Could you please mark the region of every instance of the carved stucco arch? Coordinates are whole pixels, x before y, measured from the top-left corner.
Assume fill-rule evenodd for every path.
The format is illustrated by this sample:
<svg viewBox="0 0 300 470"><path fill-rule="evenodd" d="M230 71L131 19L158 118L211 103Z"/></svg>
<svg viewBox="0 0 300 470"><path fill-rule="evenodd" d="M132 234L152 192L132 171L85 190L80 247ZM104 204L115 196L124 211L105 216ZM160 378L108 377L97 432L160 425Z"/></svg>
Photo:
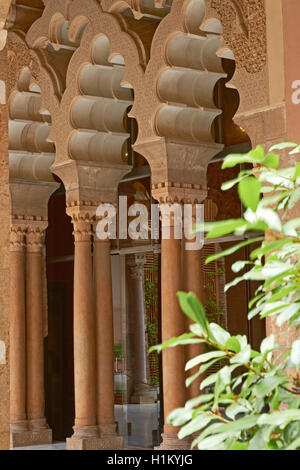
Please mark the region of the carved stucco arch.
<svg viewBox="0 0 300 470"><path fill-rule="evenodd" d="M40 56L29 49L22 36L15 33L9 32L8 39L8 53L7 88L9 123L9 147L10 185L12 224L25 223L25 219L29 217L36 217L40 220L47 220L47 203L50 196L58 187L49 168L54 160L55 148L47 139L49 122L51 122L51 113L57 112L58 106L58 99L55 94L55 87L51 77L43 67ZM41 113L44 109L48 114L44 120Z"/></svg>
<svg viewBox="0 0 300 470"><path fill-rule="evenodd" d="M33 51L29 49L23 37L15 33L9 33L8 40L8 69L7 90L9 114L12 124L15 122L12 110L12 106L17 106L18 111L16 119L22 121L22 116L26 121L30 121L26 107L28 103L19 100L18 104L15 103L16 99L21 96L22 92L29 92L33 87L38 87L39 91L37 95L39 104L39 108L33 113L37 115L31 120L43 123L36 118L43 110L48 112L50 116L57 113L59 108L59 100L56 93L53 77L42 65L43 59L42 54L37 54ZM22 174L15 174L14 178L23 179ZM48 181L54 181L49 173ZM22 73L24 76L24 86L22 83ZM54 147L52 152L56 153ZM45 140L45 145L48 143ZM27 157L24 154L24 159ZM20 117L18 113L21 113Z"/></svg>
<svg viewBox="0 0 300 470"><path fill-rule="evenodd" d="M72 2L49 2L46 7L42 18L35 23L27 34L27 42L31 48L42 48L49 42L53 43L53 18L58 18L58 14L62 15L68 23L68 40L79 43L69 62L66 80L66 87L59 106L59 113L54 116L51 138L56 143L56 160L53 166L54 171L66 182L66 188L72 188L71 178L76 179L78 185L82 184L87 186L88 170L80 161L80 156L72 155L72 141L78 130L72 118L72 109L76 100L84 95L80 83L80 72L86 66L93 64L93 47L98 38L104 37L108 38L110 50L106 62L120 61L120 65L124 64L125 72L120 85L135 89L142 87L144 71L146 67L147 56L142 43L133 31L129 31L125 20L119 14L113 15L102 11L97 1L89 0L86 4L83 12L82 3L78 0ZM92 157L86 165L94 166L98 181L93 183L95 191L102 184L107 187L107 175L104 181L100 170L105 166L111 166L111 184L115 185L122 175L127 173L131 168L124 162L117 163L105 161L96 162ZM86 192L84 198L93 199L92 188L90 192ZM78 200L79 196L78 192L69 198Z"/></svg>

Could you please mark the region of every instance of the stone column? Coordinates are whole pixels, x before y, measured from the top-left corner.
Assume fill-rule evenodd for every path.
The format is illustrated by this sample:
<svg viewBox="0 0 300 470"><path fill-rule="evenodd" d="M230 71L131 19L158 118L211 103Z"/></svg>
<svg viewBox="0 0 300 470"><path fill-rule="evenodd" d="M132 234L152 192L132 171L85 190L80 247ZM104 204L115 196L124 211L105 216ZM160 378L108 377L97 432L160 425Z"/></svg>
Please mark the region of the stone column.
<svg viewBox="0 0 300 470"><path fill-rule="evenodd" d="M110 250L111 246L110 240L100 240L94 232L94 257L93 261L94 275L95 309L96 307L96 331L97 383L97 423L99 428L100 436L101 449L122 449L124 445L123 437L117 435L114 412L114 337L112 283Z"/></svg>
<svg viewBox="0 0 300 470"><path fill-rule="evenodd" d="M175 238L175 234L176 226L182 222L179 219L171 216L169 219L170 235L170 239L166 239L162 234L161 249L161 283L162 317L161 321L162 329L162 340L163 342L173 337L181 335L185 332L185 317L180 308L176 293L183 289L181 240ZM174 348L169 348L163 351L162 355L163 375L164 424L164 431L162 435L163 441L158 449L187 449L190 447L187 440L179 440L177 436L179 429L166 423L168 416L173 410L184 406L186 399L184 362L184 351L183 347L179 346ZM167 229L168 221L162 220L162 230Z"/></svg>
<svg viewBox="0 0 300 470"><path fill-rule="evenodd" d="M11 390L10 395L10 418L11 440L11 447L15 447L22 439L24 431L28 431L28 425L26 411L26 357L25 294L25 227L11 226L10 247L10 386Z"/></svg>
<svg viewBox="0 0 300 470"><path fill-rule="evenodd" d="M202 303L204 291L203 284L203 276L201 270L201 250L188 250L184 249L184 266L185 288L185 292L193 292ZM204 352L205 352L205 345L201 344L191 344L186 346L185 351L185 356L186 362L196 356ZM186 390L187 399L196 398L200 393L200 386L202 378L201 376L193 382ZM185 316L186 331L189 332L189 326L195 322ZM200 366L197 366L188 372L187 376L191 376L196 373Z"/></svg>
<svg viewBox="0 0 300 470"><path fill-rule="evenodd" d="M129 255L127 263L129 268L128 288L130 301L129 306L130 310L129 312L131 335L133 343L133 365L132 369L133 387L133 393L129 402L138 404L155 403L154 397L151 393L149 384L147 382L147 357L145 305L144 276L144 267L146 260L145 255Z"/></svg>
<svg viewBox="0 0 300 470"><path fill-rule="evenodd" d="M203 303L205 301L204 282L204 273L202 272L201 259L201 247L194 247L197 249L188 249L188 243L195 241L193 240L185 240L184 249L184 268L185 290L187 292L193 292L197 297L199 301ZM211 199L206 199L203 203L203 215L206 221L211 221L215 220L217 212L217 207ZM205 344L192 344L185 347L185 357L187 361L205 352ZM200 386L203 376L199 376L187 389L187 399L195 398L201 393ZM206 191L199 191L198 198L198 205L203 201L207 194ZM189 326L195 322L185 316L186 327L186 331L189 332ZM188 372L188 376L191 376L198 371L199 367L196 367ZM193 224L196 224L195 204L192 208L193 220Z"/></svg>
<svg viewBox="0 0 300 470"><path fill-rule="evenodd" d="M95 320L93 290L93 279L91 245L91 219L87 213L75 212L71 213L74 230L75 247L74 260L74 371L75 393L75 423L73 436L67 440L67 449L73 450L98 449L99 434L96 419L96 378L95 345Z"/></svg>
<svg viewBox="0 0 300 470"><path fill-rule="evenodd" d="M26 332L27 336L26 340L27 350L27 417L29 424L29 428L32 434L31 439L31 443L52 443L52 432L47 425L45 417L44 365L43 323L43 282L42 261L46 223L34 223L28 227L26 238L27 246L26 269Z"/></svg>

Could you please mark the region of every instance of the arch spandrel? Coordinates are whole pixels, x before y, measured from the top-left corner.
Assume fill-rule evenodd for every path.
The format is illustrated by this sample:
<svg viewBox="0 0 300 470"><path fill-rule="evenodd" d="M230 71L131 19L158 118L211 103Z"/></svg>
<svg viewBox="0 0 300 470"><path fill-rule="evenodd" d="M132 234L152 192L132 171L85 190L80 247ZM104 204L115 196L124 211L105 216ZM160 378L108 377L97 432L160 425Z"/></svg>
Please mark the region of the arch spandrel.
<svg viewBox="0 0 300 470"><path fill-rule="evenodd" d="M212 19L218 18L222 26L222 35L223 41L219 51L220 55L225 54L228 50L232 51L233 56L236 63L236 71L229 85L234 87L238 90L240 97L240 105L236 117L238 121L240 113L241 114L262 108L269 105L269 85L267 59L267 36L265 4L264 0L205 0L206 10L205 17L201 28L205 29Z"/></svg>

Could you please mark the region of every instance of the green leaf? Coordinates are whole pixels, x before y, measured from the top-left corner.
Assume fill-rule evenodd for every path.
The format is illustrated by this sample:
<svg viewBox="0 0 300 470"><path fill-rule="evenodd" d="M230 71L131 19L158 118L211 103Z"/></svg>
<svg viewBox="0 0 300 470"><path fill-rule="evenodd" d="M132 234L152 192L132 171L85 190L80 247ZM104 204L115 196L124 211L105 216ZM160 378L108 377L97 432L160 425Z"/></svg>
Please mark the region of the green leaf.
<svg viewBox="0 0 300 470"><path fill-rule="evenodd" d="M226 348L231 351L233 351L237 353L240 352L241 348L240 343L236 337L235 336L231 336L226 343Z"/></svg>
<svg viewBox="0 0 300 470"><path fill-rule="evenodd" d="M253 390L254 394L258 397L264 397L270 393L277 387L281 384L285 382L286 382L286 378L282 377L270 376L272 377L267 377L263 379L258 383L255 386Z"/></svg>
<svg viewBox="0 0 300 470"><path fill-rule="evenodd" d="M238 183L243 179L248 177L247 173L245 176L245 174L241 176L232 180L228 181L224 183L223 183L221 187L222 191L225 191L230 189Z"/></svg>
<svg viewBox="0 0 300 470"><path fill-rule="evenodd" d="M152 346L149 350L149 354L155 351L160 352L168 347L174 347L180 345L190 344L195 342L196 341L191 338L195 338L195 335L192 333L186 333L178 337L175 337L171 338L163 343L159 345ZM202 342L202 340L197 339L196 342Z"/></svg>
<svg viewBox="0 0 300 470"><path fill-rule="evenodd" d="M292 237L297 237L298 235L296 229L300 227L300 218L295 218L286 223L283 227L283 231L285 234L286 235Z"/></svg>
<svg viewBox="0 0 300 470"><path fill-rule="evenodd" d="M205 315L205 311L202 305L198 300L194 293L177 292L177 294L179 301L180 306L184 313L201 327L203 335L206 336L208 335L209 327L208 322Z"/></svg>
<svg viewBox="0 0 300 470"><path fill-rule="evenodd" d="M226 414L230 419L234 420L237 414L249 412L249 410L245 407L237 403L233 403L233 404L226 408Z"/></svg>
<svg viewBox="0 0 300 470"><path fill-rule="evenodd" d="M187 389L201 374L200 370L199 369L196 373L189 377L185 380L185 385Z"/></svg>
<svg viewBox="0 0 300 470"><path fill-rule="evenodd" d="M271 151L276 150L281 150L289 148L293 148L297 146L298 146L298 144L289 142L283 142L285 143L280 143L272 146L269 150Z"/></svg>
<svg viewBox="0 0 300 470"><path fill-rule="evenodd" d="M206 238L216 238L229 234L233 232L238 228L246 225L246 221L245 220L241 218L242 219L232 219L210 223L206 223L205 226L205 230L209 231L207 235L206 234Z"/></svg>
<svg viewBox="0 0 300 470"><path fill-rule="evenodd" d="M263 256L293 241L293 239L291 238L285 238L287 239L282 239L270 242L271 243L263 243L262 246L254 250L250 253L250 259L254 259L258 257L259 256Z"/></svg>
<svg viewBox="0 0 300 470"><path fill-rule="evenodd" d="M249 265L253 265L253 262L247 261L238 261L234 263L231 268L234 273L237 273L241 271L245 268L245 266Z"/></svg>
<svg viewBox="0 0 300 470"><path fill-rule="evenodd" d="M294 421L300 420L300 410L292 410L276 411L276 412L269 414L262 414L258 420L258 424L261 425L268 424L278 426L287 425L289 422Z"/></svg>
<svg viewBox="0 0 300 470"><path fill-rule="evenodd" d="M231 450L237 450L239 451L244 450L248 450L249 445L246 443L241 442L237 441L228 449Z"/></svg>
<svg viewBox="0 0 300 470"><path fill-rule="evenodd" d="M293 181L296 181L300 176L300 163L298 163L300 162L296 163L294 176L293 175L293 179L292 177Z"/></svg>
<svg viewBox="0 0 300 470"><path fill-rule="evenodd" d="M179 439L183 439L183 438L192 434L202 429L207 426L213 418L209 416L204 413L200 413L194 418L193 418L191 422L182 427L178 434Z"/></svg>
<svg viewBox="0 0 300 470"><path fill-rule="evenodd" d="M191 399L186 402L185 407L191 409L197 406L210 401L213 400L214 396L214 394L202 394L195 398Z"/></svg>
<svg viewBox="0 0 300 470"><path fill-rule="evenodd" d="M224 433L222 434L218 434L214 436L211 436L198 443L198 449L201 450L210 450L214 449L228 437L229 437L228 433Z"/></svg>
<svg viewBox="0 0 300 470"><path fill-rule="evenodd" d="M179 408L174 410L169 414L167 418L167 422L168 424L172 424L174 426L181 426L183 425L192 418L192 413L193 415L192 409L184 408Z"/></svg>
<svg viewBox="0 0 300 470"><path fill-rule="evenodd" d="M256 237L242 242L235 245L219 253L210 256L206 259L205 264L209 264L211 262L224 257L232 254L244 247L260 241L264 240L264 237Z"/></svg>
<svg viewBox="0 0 300 470"><path fill-rule="evenodd" d="M197 356L188 361L185 367L186 372L187 371L191 369L201 363L203 363L215 358L219 358L224 357L226 356L226 352L222 351L210 351L212 352L205 353Z"/></svg>
<svg viewBox="0 0 300 470"><path fill-rule="evenodd" d="M271 334L271 335L265 338L264 339L261 344L260 349L261 353L264 354L269 351L273 350L273 349L275 345L275 338L274 334Z"/></svg>
<svg viewBox="0 0 300 470"><path fill-rule="evenodd" d="M252 346L248 345L247 346L234 356L230 359L230 363L234 363L245 364L249 362L250 361L251 351L251 347Z"/></svg>
<svg viewBox="0 0 300 470"><path fill-rule="evenodd" d="M217 343L223 347L227 344L226 343L230 337L230 334L217 324L215 323L210 323L210 328L212 332L215 339L216 339Z"/></svg>
<svg viewBox="0 0 300 470"><path fill-rule="evenodd" d="M290 358L292 363L297 367L300 365L300 339L298 339L294 341L292 345L291 354Z"/></svg>
<svg viewBox="0 0 300 470"><path fill-rule="evenodd" d="M240 181L238 186L238 190L239 196L242 202L246 208L250 208L255 212L258 206L260 198L261 182L255 177L250 176Z"/></svg>
<svg viewBox="0 0 300 470"><path fill-rule="evenodd" d="M279 155L275 154L271 152L266 156L262 162L262 164L270 168L277 169L279 164L279 159L280 161Z"/></svg>
<svg viewBox="0 0 300 470"><path fill-rule="evenodd" d="M258 430L250 441L249 444L249 450L260 450L264 449L266 445L268 440L266 434L266 430L269 429L265 426L264 426L259 429Z"/></svg>
<svg viewBox="0 0 300 470"><path fill-rule="evenodd" d="M285 450L299 450L300 448L300 437L298 437L295 441L288 445Z"/></svg>

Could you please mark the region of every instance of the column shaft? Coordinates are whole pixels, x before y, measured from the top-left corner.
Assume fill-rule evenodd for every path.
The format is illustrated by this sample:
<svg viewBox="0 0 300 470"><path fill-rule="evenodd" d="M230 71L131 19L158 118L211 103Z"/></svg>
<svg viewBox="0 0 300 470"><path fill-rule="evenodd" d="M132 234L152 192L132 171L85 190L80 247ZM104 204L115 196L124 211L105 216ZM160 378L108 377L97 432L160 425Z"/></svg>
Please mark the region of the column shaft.
<svg viewBox="0 0 300 470"><path fill-rule="evenodd" d="M193 292L199 300L203 302L204 289L203 288L203 276L201 270L201 254L200 250L184 250L184 262L185 290L188 292ZM186 351L186 361L204 352L206 347L202 344L192 344L186 346L185 353ZM193 382L187 390L187 399L194 398L200 394L200 385L202 378L201 376ZM185 319L187 333L189 330L189 325L195 323L187 317ZM196 373L199 367L199 366L189 371L188 376L190 376Z"/></svg>
<svg viewBox="0 0 300 470"><path fill-rule="evenodd" d="M22 430L27 428L26 415L26 336L25 319L25 271L24 230L12 229L11 233L10 256L10 391L10 418L12 431Z"/></svg>
<svg viewBox="0 0 300 470"><path fill-rule="evenodd" d="M110 252L110 240L105 240L101 241L95 238L94 249L94 278L96 309L96 324L97 346L97 422L100 427L101 434L109 434L115 431L114 404L114 351L113 308L111 267Z"/></svg>
<svg viewBox="0 0 300 470"><path fill-rule="evenodd" d="M91 225L89 220L85 220L73 221L75 240L74 269L74 368L75 390L75 424L74 431L81 436L89 435L97 435L96 429L83 429L86 427L92 427L96 426L96 381L95 358L95 325L94 304L92 284L91 230Z"/></svg>
<svg viewBox="0 0 300 470"><path fill-rule="evenodd" d="M130 332L130 336L132 340L133 352L132 376L133 378L133 393L130 398L131 403L154 403L154 397L151 393L147 380L147 356L146 333L145 291L144 282L144 269L146 258L143 254L141 255L130 255L128 258L129 276L128 283L130 303L130 308L129 315L130 319L129 324Z"/></svg>
<svg viewBox="0 0 300 470"><path fill-rule="evenodd" d="M44 357L43 334L43 294L42 271L42 251L44 239L44 232L39 229L34 227L29 227L27 235L26 283L27 341L27 416L32 429L38 429L47 427L44 414L45 410L44 391Z"/></svg>
<svg viewBox="0 0 300 470"><path fill-rule="evenodd" d="M166 340L184 333L185 329L184 320L184 315L181 311L178 301L176 293L182 289L181 250L181 240L174 239L171 233L171 239L162 239L161 270L162 324L162 342ZM176 347L167 349L163 351L163 383L164 405L164 418L165 422L164 429L164 441L167 434L176 435L178 429L165 423L170 412L177 408L184 406L185 402L185 384L184 361L184 351L182 347Z"/></svg>

